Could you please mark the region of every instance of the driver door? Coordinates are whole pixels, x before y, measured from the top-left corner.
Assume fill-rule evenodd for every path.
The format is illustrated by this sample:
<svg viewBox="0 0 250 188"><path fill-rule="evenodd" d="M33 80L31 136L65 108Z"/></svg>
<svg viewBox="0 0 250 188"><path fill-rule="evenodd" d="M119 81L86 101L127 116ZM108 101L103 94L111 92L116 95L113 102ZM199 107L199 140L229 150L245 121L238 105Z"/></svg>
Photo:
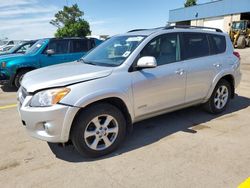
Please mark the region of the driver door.
<svg viewBox="0 0 250 188"><path fill-rule="evenodd" d="M70 61L69 46L69 40L61 39L54 39L50 41L47 47L41 55L40 60L41 67L44 67L57 64L68 62ZM46 51L49 49L54 51L54 54L50 55L46 54Z"/></svg>
<svg viewBox="0 0 250 188"><path fill-rule="evenodd" d="M184 103L185 99L186 79L186 64L180 61L180 52L179 35L175 33L170 34L165 34L158 37L149 42L146 46L141 52L140 57L149 56L154 56L157 62L157 67L148 69L137 70L132 73L132 84L134 99L134 106L135 116L138 117L142 116L176 106Z"/></svg>

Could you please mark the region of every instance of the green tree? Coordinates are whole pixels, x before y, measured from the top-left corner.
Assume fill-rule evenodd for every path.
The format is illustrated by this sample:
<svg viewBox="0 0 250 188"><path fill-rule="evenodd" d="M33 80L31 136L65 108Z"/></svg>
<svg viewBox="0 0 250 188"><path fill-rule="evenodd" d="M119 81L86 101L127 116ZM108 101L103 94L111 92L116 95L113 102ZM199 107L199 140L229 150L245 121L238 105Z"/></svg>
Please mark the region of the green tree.
<svg viewBox="0 0 250 188"><path fill-rule="evenodd" d="M90 27L89 23L85 20L83 19L84 13L84 12L80 10L77 4L75 4L71 6L64 6L62 10L55 14L55 19L51 20L50 23L54 26L58 28L55 34L55 37L84 37L91 34Z"/></svg>
<svg viewBox="0 0 250 188"><path fill-rule="evenodd" d="M197 5L197 0L186 0L186 3L184 5L185 7L189 7L192 6Z"/></svg>

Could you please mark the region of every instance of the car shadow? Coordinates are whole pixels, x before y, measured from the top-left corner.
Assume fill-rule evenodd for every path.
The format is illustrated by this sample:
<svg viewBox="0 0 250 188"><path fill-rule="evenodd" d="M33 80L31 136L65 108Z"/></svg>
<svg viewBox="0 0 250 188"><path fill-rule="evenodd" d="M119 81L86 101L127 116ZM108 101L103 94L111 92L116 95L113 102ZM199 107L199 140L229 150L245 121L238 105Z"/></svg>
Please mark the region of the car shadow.
<svg viewBox="0 0 250 188"><path fill-rule="evenodd" d="M8 85L0 85L1 90L4 92L15 92L18 90L16 88L12 86L12 87Z"/></svg>
<svg viewBox="0 0 250 188"><path fill-rule="evenodd" d="M110 154L100 158L96 158L92 159L83 157L79 154L77 152L71 144L64 147L62 147L56 144L49 143L49 147L56 157L62 160L70 162L84 162L100 160L113 157L151 144L158 141L163 138L171 135L177 132L182 131L192 134L196 133L201 129L190 129L197 125L202 124L222 116L236 112L246 108L250 105L250 99L242 96L236 96L234 100L232 100L227 109L224 113L217 115L213 115L208 113L203 110L201 106L192 107L170 113L159 116L136 123L134 126L133 132L128 135L126 140L124 144L116 151Z"/></svg>

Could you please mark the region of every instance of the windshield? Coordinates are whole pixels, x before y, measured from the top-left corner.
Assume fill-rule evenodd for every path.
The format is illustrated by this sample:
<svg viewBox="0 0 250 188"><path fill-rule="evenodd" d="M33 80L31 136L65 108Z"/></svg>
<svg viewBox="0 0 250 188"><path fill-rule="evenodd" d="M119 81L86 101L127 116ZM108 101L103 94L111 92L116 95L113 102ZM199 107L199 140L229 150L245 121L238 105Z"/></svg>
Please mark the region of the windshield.
<svg viewBox="0 0 250 188"><path fill-rule="evenodd" d="M45 42L46 44L47 39L42 39L38 41L34 44L34 45L27 50L25 54L33 54L37 52L44 44Z"/></svg>
<svg viewBox="0 0 250 188"><path fill-rule="evenodd" d="M116 36L118 37L113 37L109 39L93 50L82 59L84 63L96 65L101 66L111 66L113 67L121 65L129 56L143 40L146 36Z"/></svg>
<svg viewBox="0 0 250 188"><path fill-rule="evenodd" d="M246 28L246 23L244 22L235 22L232 24L232 28L235 30L245 30Z"/></svg>

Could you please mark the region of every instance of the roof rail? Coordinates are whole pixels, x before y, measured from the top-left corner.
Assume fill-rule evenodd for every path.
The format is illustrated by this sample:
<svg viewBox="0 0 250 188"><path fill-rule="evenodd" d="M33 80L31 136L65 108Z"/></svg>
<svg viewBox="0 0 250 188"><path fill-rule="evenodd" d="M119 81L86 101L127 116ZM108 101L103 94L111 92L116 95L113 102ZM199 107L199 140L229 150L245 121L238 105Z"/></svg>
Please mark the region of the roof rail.
<svg viewBox="0 0 250 188"><path fill-rule="evenodd" d="M218 32L222 33L223 31L221 29L209 27L197 26L183 25L177 25L173 26L166 26L165 29L173 29L177 28L186 29L201 29L216 30L214 31Z"/></svg>
<svg viewBox="0 0 250 188"><path fill-rule="evenodd" d="M156 28L142 29L136 29L128 31L128 33L132 32L143 31L147 30L151 30L164 29L166 27L158 27Z"/></svg>
<svg viewBox="0 0 250 188"><path fill-rule="evenodd" d="M135 30L131 30L126 33L141 31L147 30L149 29L133 29Z"/></svg>

